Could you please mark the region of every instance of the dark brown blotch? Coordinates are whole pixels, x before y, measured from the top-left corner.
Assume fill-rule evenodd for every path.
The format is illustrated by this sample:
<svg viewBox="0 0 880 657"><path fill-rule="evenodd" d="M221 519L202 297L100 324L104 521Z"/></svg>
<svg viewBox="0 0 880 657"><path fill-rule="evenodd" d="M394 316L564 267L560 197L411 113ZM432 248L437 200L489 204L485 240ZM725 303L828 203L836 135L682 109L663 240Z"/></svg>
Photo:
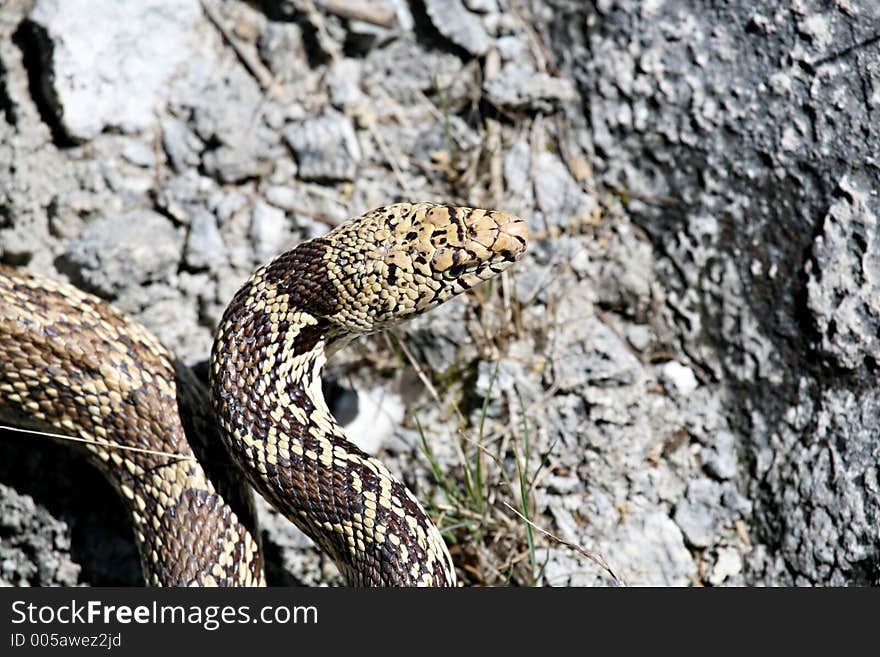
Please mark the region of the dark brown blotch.
<svg viewBox="0 0 880 657"><path fill-rule="evenodd" d="M340 303L327 269L328 260L326 256L332 247L320 237L303 243L279 256L267 267L266 274L267 281L276 283L280 291L290 296L290 306L320 317L328 317L337 314L340 309Z"/></svg>

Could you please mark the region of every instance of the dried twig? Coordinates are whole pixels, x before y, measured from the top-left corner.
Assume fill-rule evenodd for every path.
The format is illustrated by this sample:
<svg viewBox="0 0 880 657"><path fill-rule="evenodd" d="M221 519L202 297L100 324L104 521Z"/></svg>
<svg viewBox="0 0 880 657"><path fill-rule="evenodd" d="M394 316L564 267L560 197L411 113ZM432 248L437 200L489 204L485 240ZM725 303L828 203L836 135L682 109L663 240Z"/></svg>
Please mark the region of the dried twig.
<svg viewBox="0 0 880 657"><path fill-rule="evenodd" d="M539 54L541 58L536 58L538 66L543 70L548 71L555 77L562 77L562 73L556 65L554 59L549 50L544 44L532 25L522 14L516 3L510 3L509 7L513 15L516 16L528 37Z"/></svg>
<svg viewBox="0 0 880 657"><path fill-rule="evenodd" d="M396 24L396 17L394 11L388 7L376 6L372 3L360 2L349 0L318 0L317 5L343 18L362 21L386 28L393 28Z"/></svg>
<svg viewBox="0 0 880 657"><path fill-rule="evenodd" d="M181 460L196 461L196 457L192 456L131 446L89 438L78 437L48 432L27 429L5 425L0 425L0 429L15 432L44 436L64 441L75 442L94 445L110 450L114 450L126 451L156 456L162 456L174 460Z"/></svg>
<svg viewBox="0 0 880 657"><path fill-rule="evenodd" d="M512 512L535 529L549 538L578 552L602 568L619 584L625 585L625 581L616 574L607 563L602 556L591 552L575 544L558 537L537 525L521 513L506 501L503 501L504 505L508 507Z"/></svg>
<svg viewBox="0 0 880 657"><path fill-rule="evenodd" d="M284 91L271 72L254 54L242 46L222 21L220 17L210 5L208 0L200 0L203 10L210 21L218 30L226 41L232 48L239 59L257 81L263 90L277 98L283 97Z"/></svg>

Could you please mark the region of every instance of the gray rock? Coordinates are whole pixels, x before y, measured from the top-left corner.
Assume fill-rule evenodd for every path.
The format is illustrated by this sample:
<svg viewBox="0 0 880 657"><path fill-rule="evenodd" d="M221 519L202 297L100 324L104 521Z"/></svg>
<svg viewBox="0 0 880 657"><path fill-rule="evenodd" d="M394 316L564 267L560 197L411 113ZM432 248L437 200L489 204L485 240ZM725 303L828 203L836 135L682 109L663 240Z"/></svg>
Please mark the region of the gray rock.
<svg viewBox="0 0 880 657"><path fill-rule="evenodd" d="M573 493L578 493L583 491L584 485L580 478L574 472L564 476L552 474L547 475L546 484L548 492L554 492L563 495L569 495Z"/></svg>
<svg viewBox="0 0 880 657"><path fill-rule="evenodd" d="M133 284L139 285L168 280L176 270L181 254L182 238L167 218L148 210L134 210L127 213L103 217L90 223L79 238L70 243L65 253L65 258L76 279L80 280L90 289L103 296L112 297Z"/></svg>
<svg viewBox="0 0 880 657"><path fill-rule="evenodd" d="M181 224L187 225L193 216L204 210L207 201L211 201L214 197L222 194L217 185L212 179L201 175L193 168L188 168L182 175L174 176L166 179L155 195L155 200L157 207Z"/></svg>
<svg viewBox="0 0 880 657"><path fill-rule="evenodd" d="M25 221L20 221L17 225L11 228L0 230L0 251L5 262L16 264L23 264L29 262L35 255L45 248L45 240L41 239L38 232L30 229Z"/></svg>
<svg viewBox="0 0 880 657"><path fill-rule="evenodd" d="M688 544L697 548L704 548L711 545L717 531L718 519L714 509L718 506L720 495L720 490L715 483L705 479L691 481L687 488L686 499L677 505L673 518L676 524L681 530Z"/></svg>
<svg viewBox="0 0 880 657"><path fill-rule="evenodd" d="M221 107L238 107L237 111L218 112L213 104L205 104L197 114L196 131L207 141L220 144L201 153L201 160L203 172L222 183L240 183L265 176L272 172L277 160L288 157L275 134L259 120L257 107L241 107L235 101L231 101L222 94L215 94Z"/></svg>
<svg viewBox="0 0 880 657"><path fill-rule="evenodd" d="M468 343L465 316L466 307L462 299L454 299L444 306L445 312L439 316L435 315L428 315L417 317L405 325L407 344L419 363L423 363L430 371L441 372L445 371L459 361L460 354L459 350L460 346Z"/></svg>
<svg viewBox="0 0 880 657"><path fill-rule="evenodd" d="M0 483L0 586L78 586L91 582L128 586L144 585L129 527L125 525L124 513L109 484L73 449L47 439L0 430Z"/></svg>
<svg viewBox="0 0 880 657"><path fill-rule="evenodd" d="M20 494L0 483L0 583L13 586L73 586L78 583L80 567L66 558L64 552L70 549L70 531L68 526L52 517L43 509L39 509L31 497Z"/></svg>
<svg viewBox="0 0 880 657"><path fill-rule="evenodd" d="M660 366L660 378L663 382L667 390L674 394L686 397L696 390L699 384L692 370L686 366L676 361L670 361Z"/></svg>
<svg viewBox="0 0 880 657"><path fill-rule="evenodd" d="M153 146L145 142L144 141L127 141L123 147L122 156L131 163L146 168L150 168L155 166L156 160L155 152Z"/></svg>
<svg viewBox="0 0 880 657"><path fill-rule="evenodd" d="M489 13L498 11L498 5L497 0L464 0L465 5L470 11L481 13Z"/></svg>
<svg viewBox="0 0 880 657"><path fill-rule="evenodd" d="M230 192L221 196L214 207L214 210L219 222L222 224L229 222L239 213L244 211L248 204L248 198L244 194L237 192Z"/></svg>
<svg viewBox="0 0 880 657"><path fill-rule="evenodd" d="M880 363L880 241L877 217L872 207L871 196L845 177L840 183L840 190L844 197L833 204L824 220L822 233L816 237L813 246L814 259L806 264L809 277L807 286L809 306L822 340L821 348L845 368L853 369L864 363L866 357Z"/></svg>
<svg viewBox="0 0 880 657"><path fill-rule="evenodd" d="M644 368L620 336L596 316L586 301L584 291L587 286L580 285L570 288L570 302L559 310L560 328L553 332L550 351L554 385L565 392L583 390L584 386L611 387L631 385L643 376Z"/></svg>
<svg viewBox="0 0 880 657"><path fill-rule="evenodd" d="M535 190L538 204L548 224L564 227L578 226L591 216L596 206L595 199L586 194L565 165L556 155L543 151L537 154L534 164L534 173L536 180L540 181Z"/></svg>
<svg viewBox="0 0 880 657"><path fill-rule="evenodd" d="M803 583L815 580L842 584L859 572L874 549L876 538L876 520L880 507L880 490L876 460L876 438L870 420L880 411L880 395L873 389L858 394L848 390L830 389L823 391L813 416L816 426L807 444L800 432L785 432L774 442L775 460L765 479L771 489L780 491L777 501L779 512L789 519L779 552L792 574ZM811 499L812 505L804 504L803 499ZM868 574L865 581L873 581Z"/></svg>
<svg viewBox="0 0 880 657"><path fill-rule="evenodd" d="M188 67L185 75L175 80L174 93L175 105L181 105L191 113L188 123L203 142L233 146L243 141L247 136L260 133L263 128L259 109L263 93L258 83L245 67L228 65L221 76L210 74L218 62L201 60L198 65Z"/></svg>
<svg viewBox="0 0 880 657"><path fill-rule="evenodd" d="M425 0L425 9L435 28L444 36L473 55L479 56L485 54L491 46L491 40L484 28L478 16L466 8L461 0Z"/></svg>
<svg viewBox="0 0 880 657"><path fill-rule="evenodd" d="M579 257L588 255L585 249L572 261L571 266L580 275L593 280L597 303L605 307L615 308L616 312L639 321L645 321L652 302L652 284L654 280L654 270L655 260L650 244L639 237L629 224L613 225L614 234L613 239L609 239L601 252L589 258Z"/></svg>
<svg viewBox="0 0 880 657"><path fill-rule="evenodd" d="M522 69L518 66L504 66L499 73L484 82L483 89L490 100L499 107L509 111L523 111L549 113L557 111L565 105L577 99L577 92L570 80Z"/></svg>
<svg viewBox="0 0 880 657"><path fill-rule="evenodd" d="M442 122L432 122L421 128L417 137L411 148L414 152L423 154L426 159L430 158L434 153L441 152L448 153L450 157L455 157L466 160L469 154L477 152L480 146L482 137L458 116L453 115L445 118ZM455 166L454 159L450 165Z"/></svg>
<svg viewBox="0 0 880 657"><path fill-rule="evenodd" d="M200 153L205 146L195 133L182 121L176 118L170 117L161 121L163 147L171 165L176 172L183 172L197 165L200 160Z"/></svg>
<svg viewBox="0 0 880 657"><path fill-rule="evenodd" d="M343 585L343 580L333 562L317 551L312 541L308 537L271 507L259 495L255 497L259 525L262 529L262 541L268 550L279 555L267 565L267 578L270 584L282 585L312 586Z"/></svg>
<svg viewBox="0 0 880 657"><path fill-rule="evenodd" d="M444 90L444 96L449 104L467 97L467 85L457 86L456 81L460 79L463 65L460 59L453 54L434 49L428 50L422 49L411 35L394 40L384 47L372 50L365 60L362 87L373 99L382 98L385 94L402 103L411 104L423 93L434 93L437 87ZM375 109L380 112L387 107L387 103L374 101ZM394 75L388 75L388 70L394 70Z"/></svg>
<svg viewBox="0 0 880 657"><path fill-rule="evenodd" d="M85 202L82 206L78 202L79 191L71 195L60 194L55 208L49 217L49 229L52 235L64 239L73 239L80 235L86 226L84 216L98 213L99 208L93 205L94 197L86 193L81 193Z"/></svg>
<svg viewBox="0 0 880 657"><path fill-rule="evenodd" d="M661 512L650 512L629 517L621 524L612 542L601 550L612 569L629 585L640 586L686 586L690 581L689 577L696 573L697 567L684 542L681 531L669 517Z"/></svg>
<svg viewBox="0 0 880 657"><path fill-rule="evenodd" d="M738 460L736 450L737 441L735 436L727 431L720 431L715 436L711 448L704 450L701 455L705 467L710 474L722 480L734 478L738 472Z"/></svg>
<svg viewBox="0 0 880 657"><path fill-rule="evenodd" d="M566 548L554 547L536 549L536 558L539 563L545 564L542 570L542 578L538 581L538 586L565 587L614 586L618 584L599 566L590 562L585 565Z"/></svg>
<svg viewBox="0 0 880 657"><path fill-rule="evenodd" d="M324 181L353 180L361 155L360 148L351 120L340 113L330 110L320 117L303 121L289 127L285 132L285 139L295 154L299 168L299 177L304 180Z"/></svg>
<svg viewBox="0 0 880 657"><path fill-rule="evenodd" d="M653 336L649 327L643 325L633 324L627 324L624 328L625 336L627 340L637 352L642 353L648 352L652 344Z"/></svg>
<svg viewBox="0 0 880 657"><path fill-rule="evenodd" d="M570 510L565 507L565 497L559 496L551 498L548 502L547 509L553 517L555 525L558 531L558 536L564 540L571 543L578 544L581 539L581 531Z"/></svg>
<svg viewBox="0 0 880 657"><path fill-rule="evenodd" d="M209 358L213 339L212 331L200 324L197 307L190 303L185 303L180 292L160 285L152 285L149 294L142 298L120 299L117 303L120 308L142 307L143 309L135 314L135 318L155 334L168 349L187 366L192 366Z"/></svg>
<svg viewBox="0 0 880 657"><path fill-rule="evenodd" d="M308 69L305 60L302 33L300 26L292 22L283 22L267 21L260 33L259 37L258 46L260 57L267 65L277 79L281 81L293 81L303 76Z"/></svg>
<svg viewBox="0 0 880 657"><path fill-rule="evenodd" d="M733 548L720 548L710 574L708 580L712 585L717 586L729 579L739 575L743 568L743 561L739 552Z"/></svg>
<svg viewBox="0 0 880 657"><path fill-rule="evenodd" d="M195 213L191 218L183 254L184 262L190 269L197 270L206 269L223 262L225 258L225 246L217 224L217 219L212 213L202 210Z"/></svg>
<svg viewBox="0 0 880 657"><path fill-rule="evenodd" d="M350 58L344 58L335 62L330 69L327 82L329 86L332 103L339 108L343 108L364 102L365 97L360 88L360 81L362 77L363 64L361 60Z"/></svg>
<svg viewBox="0 0 880 657"><path fill-rule="evenodd" d="M86 7L59 0L38 0L29 18L46 31L50 44L50 70L45 72L58 108L64 131L75 140L89 140L110 127L130 132L146 129L156 121L155 110L166 97L168 81L193 48L202 11L197 0L147 0L135 3L93 2Z"/></svg>
<svg viewBox="0 0 880 657"><path fill-rule="evenodd" d="M240 183L250 179L255 179L268 174L274 166L273 154L258 134L248 134L238 143L223 146L203 154L202 161L205 172L222 183Z"/></svg>
<svg viewBox="0 0 880 657"><path fill-rule="evenodd" d="M270 175L266 177L265 181L273 186L286 186L293 185L297 176L298 170L297 165L293 158L287 157L276 161L275 166Z"/></svg>
<svg viewBox="0 0 880 657"><path fill-rule="evenodd" d="M266 262L271 258L279 253L285 241L286 235L286 220L284 211L262 202L256 202L252 209L250 225L250 236L256 260L261 263Z"/></svg>
<svg viewBox="0 0 880 657"><path fill-rule="evenodd" d="M733 482L726 482L722 487L722 502L725 508L730 510L736 517L743 518L751 518L753 510L753 503L747 498L742 495Z"/></svg>
<svg viewBox="0 0 880 657"><path fill-rule="evenodd" d="M516 398L526 405L536 402L545 392L536 372L530 371L526 365L531 353L532 346L527 340L512 342L496 362L480 360L477 365L477 376L473 392L482 398L482 403L475 407L472 417L473 426L478 427L488 418L500 421L506 417L508 405L511 399ZM560 477L559 486L566 486Z"/></svg>
<svg viewBox="0 0 880 657"><path fill-rule="evenodd" d="M232 51L228 50L229 59L221 72L216 69L219 61L202 51L171 84L172 103L178 116L187 118L186 126L204 145L199 150L200 164L204 173L224 183L241 182L267 175L272 171L274 161L288 156L277 135L277 127L282 124L285 111L297 107L296 103L277 104L266 97L255 77L233 57Z"/></svg>
<svg viewBox="0 0 880 657"><path fill-rule="evenodd" d="M295 207L300 197L295 190L289 187L279 186L272 186L265 190L264 196L267 202L281 209L287 209Z"/></svg>
<svg viewBox="0 0 880 657"><path fill-rule="evenodd" d="M763 583L877 583L876 559L858 555L877 554L880 538L867 530L880 514L880 499L870 484L877 457L867 457L863 406L870 410L876 402L864 387L876 367L876 303L871 301L875 204L867 192L878 187L878 137L872 129L876 98L859 91L866 62L841 55L834 45L880 11L876 3L856 1L849 12L830 12L815 0L798 1L798 17L785 29L784 12L770 0L695 13L687 2L640 3L632 0L588 6L553 0L547 8L560 25L598 25L598 30L554 30L546 41L562 71L571 74L579 89L597 183L618 189L627 211L650 238L656 255L655 273L664 314L673 327L673 339L725 394L724 411L746 461L755 464L755 472L741 472L744 493L754 502L752 540L770 546L759 560L746 559L745 579ZM739 26L753 32L757 47L748 55L740 48ZM877 419L865 421L877 433Z"/></svg>
<svg viewBox="0 0 880 657"><path fill-rule="evenodd" d="M196 44L166 85L173 114L161 99L148 107L162 125L168 166L150 164L146 148L155 135L100 134L82 148L57 148L46 124L55 107L35 104L27 71L40 71L30 48L0 38L0 258L48 274L56 265L76 279L79 266L61 257L93 223L154 204L177 223L176 246L202 232L203 213L214 213L227 256L221 266L192 274L188 260L118 290L115 303L147 322L189 362L206 357L211 324L254 266L253 202L287 203L337 219L403 197L495 204L525 216L536 233L525 260L503 282L420 319L400 333L441 394L442 405L430 400L411 370L398 374L399 396L416 409L442 467L460 473L456 431L476 432L490 375L501 362L484 420L502 468L526 422L532 447L531 472L546 452L548 463L535 484L536 522L602 554L632 584L876 584L880 495L876 451L880 403L872 387L876 362L876 160L877 52L836 46L870 41L869 25L880 20L878 3L850 0L845 11L831 12L817 0L799 0L789 13L771 0L694 6L686 2L526 0L512 13L504 3L468 0L465 5L490 38L485 60L429 46L404 22L388 37L321 11L292 24L293 2L284 22L233 4L226 16L248 49L254 42L235 25L259 23L259 53L282 84L283 100L267 95L211 26L199 19ZM0 569L6 582L108 582L95 568L119 577L100 549L80 562L80 547L35 539L51 515L36 505L26 520L0 532ZM334 171L357 167L354 180L303 182L278 133L313 120L330 105L344 108L362 153ZM264 536L272 583L336 583L326 562L285 520L269 513ZM568 547L540 544L539 562L549 558L542 583L565 585L615 584L599 568ZM434 488L415 430L405 426L385 441L390 464L428 501ZM68 505L88 470L61 463L50 482L74 481L68 492L52 495L65 518L95 527L88 504ZM658 363L684 362L701 384L686 395L663 393ZM390 362L381 340L365 340L340 355L346 365ZM0 34L14 34L33 3L11 2L0 11ZM37 450L33 445L14 453L0 440L2 482ZM267 222L265 253L290 233L278 214ZM109 223L99 241L112 251L125 226ZM457 156L442 168L429 151L449 149L446 122ZM302 236L326 231L325 225L294 215ZM47 483L48 463L23 482ZM120 519L109 521L125 538L131 529ZM482 101L474 105L474 80L482 80ZM126 568L139 581L131 545ZM447 409L454 400L465 415L464 423ZM310 52L306 61L299 39L302 26ZM405 2L395 1L399 17L409 15ZM754 48L742 49L741 28Z"/></svg>
<svg viewBox="0 0 880 657"><path fill-rule="evenodd" d="M532 182L531 157L530 147L528 139L524 136L517 140L505 154L503 166L504 177L510 198L508 202L510 211L523 214L531 230L539 230L544 227L538 224L531 211L534 206L534 194ZM524 212L525 208L529 212Z"/></svg>

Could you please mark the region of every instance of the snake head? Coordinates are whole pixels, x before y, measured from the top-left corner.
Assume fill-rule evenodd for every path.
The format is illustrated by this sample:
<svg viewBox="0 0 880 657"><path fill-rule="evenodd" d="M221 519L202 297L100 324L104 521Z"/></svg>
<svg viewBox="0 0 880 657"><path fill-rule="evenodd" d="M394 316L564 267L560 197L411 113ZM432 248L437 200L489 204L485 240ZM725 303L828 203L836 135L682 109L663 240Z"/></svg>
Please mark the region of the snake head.
<svg viewBox="0 0 880 657"><path fill-rule="evenodd" d="M366 332L380 330L391 323L428 310L456 295L494 277L522 257L527 243L527 225L521 218L497 211L419 203L393 205L379 208L338 227L319 241L332 246L325 256L330 281L335 289L339 311L330 319L348 330Z"/></svg>

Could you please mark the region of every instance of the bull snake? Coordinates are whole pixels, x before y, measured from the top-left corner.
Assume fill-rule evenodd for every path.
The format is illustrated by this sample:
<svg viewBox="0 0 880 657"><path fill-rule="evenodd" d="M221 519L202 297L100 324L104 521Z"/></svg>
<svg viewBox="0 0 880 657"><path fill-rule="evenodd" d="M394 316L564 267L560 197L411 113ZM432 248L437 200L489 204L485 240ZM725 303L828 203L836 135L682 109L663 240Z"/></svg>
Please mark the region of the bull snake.
<svg viewBox="0 0 880 657"><path fill-rule="evenodd" d="M152 585L263 585L265 577L250 490L236 473L241 472L259 493L316 542L335 562L350 585L455 585L455 570L441 535L412 493L379 462L350 443L328 409L321 393L321 371L328 357L357 335L379 331L392 323L428 310L502 271L524 254L527 237L526 223L514 216L494 211L419 203L384 206L340 225L327 234L302 243L259 268L234 296L220 322L210 359L210 392L148 331L101 300L68 284L0 265L0 415L21 426L51 430L83 440L89 455L120 493L130 516L146 582Z"/></svg>

